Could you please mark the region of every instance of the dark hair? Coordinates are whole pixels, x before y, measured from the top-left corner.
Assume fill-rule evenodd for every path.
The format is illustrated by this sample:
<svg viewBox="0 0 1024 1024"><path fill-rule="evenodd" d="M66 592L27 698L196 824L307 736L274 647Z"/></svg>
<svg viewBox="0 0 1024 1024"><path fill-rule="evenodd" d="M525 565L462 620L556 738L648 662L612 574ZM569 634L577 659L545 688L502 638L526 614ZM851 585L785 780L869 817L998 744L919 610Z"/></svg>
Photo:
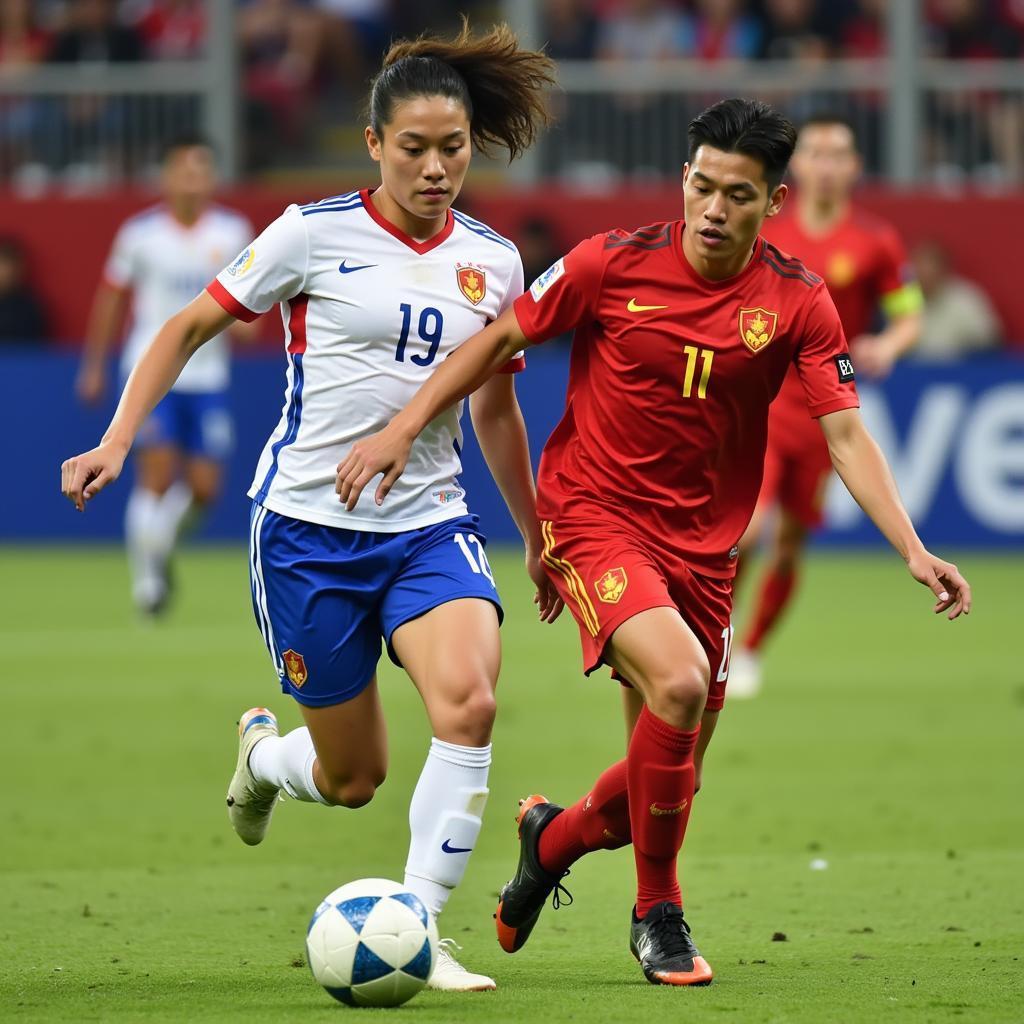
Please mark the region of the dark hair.
<svg viewBox="0 0 1024 1024"><path fill-rule="evenodd" d="M458 100L466 110L473 144L486 154L494 144L506 147L512 160L532 144L540 127L550 120L542 92L555 83L553 62L542 52L520 49L516 37L506 23L498 25L484 36L473 36L465 16L461 31L452 41L425 34L414 40L399 40L391 45L372 84L369 102L369 122L374 132L381 136L383 127L392 121L396 103L417 96L442 96Z"/></svg>
<svg viewBox="0 0 1024 1024"><path fill-rule="evenodd" d="M688 129L689 147L689 159L692 163L698 149L704 145L726 152L734 152L755 158L761 162L770 190L774 190L781 182L796 143L796 129L789 120L769 105L761 101L742 98L729 98L712 105L691 121Z"/></svg>
<svg viewBox="0 0 1024 1024"><path fill-rule="evenodd" d="M160 162L164 163L180 150L194 148L204 148L208 150L215 156L216 148L208 137L197 131L185 131L172 136L163 143L160 153Z"/></svg>
<svg viewBox="0 0 1024 1024"><path fill-rule="evenodd" d="M831 111L820 111L811 115L802 121L798 132L802 133L806 128L839 126L847 129L852 139L854 149L859 151L857 130L850 118L844 115Z"/></svg>

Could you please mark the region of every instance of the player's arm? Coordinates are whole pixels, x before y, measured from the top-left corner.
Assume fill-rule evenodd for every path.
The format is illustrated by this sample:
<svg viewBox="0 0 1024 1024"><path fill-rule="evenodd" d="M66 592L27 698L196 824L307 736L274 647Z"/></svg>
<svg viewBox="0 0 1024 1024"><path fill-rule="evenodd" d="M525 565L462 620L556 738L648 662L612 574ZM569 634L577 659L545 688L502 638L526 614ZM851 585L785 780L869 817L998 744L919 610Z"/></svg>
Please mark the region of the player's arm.
<svg viewBox="0 0 1024 1024"><path fill-rule="evenodd" d="M852 339L851 350L858 369L874 379L886 378L896 363L919 342L922 327L924 298L918 283L908 276L906 254L901 240L894 231L886 231L879 238L879 261L875 285L879 299L879 305L888 325L880 333Z"/></svg>
<svg viewBox="0 0 1024 1024"><path fill-rule="evenodd" d="M541 562L543 542L536 510L536 493L525 422L516 397L514 373L496 373L470 396L470 410L475 433L491 474L524 541L527 570L537 589L534 600L539 605L541 621L554 621L562 610L562 602L543 569Z"/></svg>
<svg viewBox="0 0 1024 1024"><path fill-rule="evenodd" d="M382 431L355 444L337 468L336 491L348 510L354 509L362 490L371 479L382 472L384 476L374 495L379 506L403 471L413 442L426 425L446 409L475 391L516 355L532 343L522 331L513 308L509 308L490 324L461 345L429 377L406 407L395 416Z"/></svg>
<svg viewBox="0 0 1024 1024"><path fill-rule="evenodd" d="M169 391L189 358L201 345L227 328L235 319L205 291L164 324L130 375L112 420L99 445L94 449L69 459L62 464L62 492L83 512L86 503L108 484L117 479L140 426L155 406Z"/></svg>
<svg viewBox="0 0 1024 1024"><path fill-rule="evenodd" d="M951 620L971 610L971 588L955 565L944 561L927 551L917 534L899 496L895 481L883 454L867 430L857 408L848 408L820 416L819 421L828 444L833 465L851 494L905 561L912 576L932 590L936 597L935 613L946 611Z"/></svg>
<svg viewBox="0 0 1024 1024"><path fill-rule="evenodd" d="M101 400L106 390L107 360L110 351L122 327L131 288L117 285L105 278L99 285L91 308L79 371L75 383L76 393L83 402L94 404Z"/></svg>

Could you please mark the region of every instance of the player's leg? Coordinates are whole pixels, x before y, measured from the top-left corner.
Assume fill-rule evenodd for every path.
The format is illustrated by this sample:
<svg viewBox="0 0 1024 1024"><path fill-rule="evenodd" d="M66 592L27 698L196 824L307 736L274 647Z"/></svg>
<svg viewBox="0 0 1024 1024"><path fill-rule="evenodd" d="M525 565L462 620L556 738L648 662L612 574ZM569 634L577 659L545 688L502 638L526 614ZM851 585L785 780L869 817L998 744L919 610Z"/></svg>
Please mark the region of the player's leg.
<svg viewBox="0 0 1024 1024"><path fill-rule="evenodd" d="M137 607L145 614L156 615L165 608L169 595L163 552L160 509L166 495L173 489L180 468L180 451L173 439L173 412L166 398L150 416L140 434L140 441L134 457L135 479L125 510L125 536L132 581L132 596Z"/></svg>
<svg viewBox="0 0 1024 1024"><path fill-rule="evenodd" d="M300 801L354 807L365 805L385 778L387 758L385 726L374 671L381 649L377 574L388 573L388 535L361 534L291 519L254 504L250 532L251 595L256 618L284 690L299 702L306 725L281 737L272 714L265 709L251 709L241 719L239 759L228 793L229 816L238 835L252 846L263 839L280 790Z"/></svg>
<svg viewBox="0 0 1024 1024"><path fill-rule="evenodd" d="M813 443L786 460L781 468L778 491L779 513L751 613L748 617L746 627L733 655L729 687L731 698L755 697L761 686L760 655L764 642L777 625L796 592L802 560L811 531L821 523L825 493L832 473L830 460L820 438L812 438Z"/></svg>
<svg viewBox="0 0 1024 1024"><path fill-rule="evenodd" d="M499 603L481 538L471 516L429 528L411 549L408 562L385 598L382 615L392 657L406 670L421 696L432 728L432 741L409 806L410 842L404 883L421 898L433 916L438 917L463 876L480 831L487 796L495 702L494 693L500 666ZM495 988L492 979L462 969L446 944L430 983L435 988L478 991Z"/></svg>

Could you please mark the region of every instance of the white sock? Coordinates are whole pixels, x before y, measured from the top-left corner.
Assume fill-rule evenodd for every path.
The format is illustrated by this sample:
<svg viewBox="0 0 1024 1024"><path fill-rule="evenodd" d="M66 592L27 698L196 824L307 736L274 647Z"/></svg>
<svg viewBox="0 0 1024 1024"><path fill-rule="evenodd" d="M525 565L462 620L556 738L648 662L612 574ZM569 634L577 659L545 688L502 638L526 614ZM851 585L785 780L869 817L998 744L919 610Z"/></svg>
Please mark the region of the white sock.
<svg viewBox="0 0 1024 1024"><path fill-rule="evenodd" d="M157 550L154 550L154 524L158 516L158 507L162 497L151 491L140 487L135 487L129 496L125 512L125 534L131 572L133 594L136 600L145 603L162 599L164 586L161 561Z"/></svg>
<svg viewBox="0 0 1024 1024"><path fill-rule="evenodd" d="M303 726L280 737L268 736L258 742L250 752L249 765L257 782L269 784L284 790L293 799L305 802L327 803L316 787L313 776L313 767L316 755L308 729Z"/></svg>
<svg viewBox="0 0 1024 1024"><path fill-rule="evenodd" d="M193 507L193 497L191 489L182 481L177 481L159 498L153 523L153 531L151 542L157 555L165 560L169 559L181 531L184 520Z"/></svg>
<svg viewBox="0 0 1024 1024"><path fill-rule="evenodd" d="M411 840L403 885L421 899L434 918L442 911L452 891L462 879L482 825L482 815L488 794L487 782L491 756L491 746L469 747L452 744L433 738L429 752L410 804L409 816Z"/></svg>

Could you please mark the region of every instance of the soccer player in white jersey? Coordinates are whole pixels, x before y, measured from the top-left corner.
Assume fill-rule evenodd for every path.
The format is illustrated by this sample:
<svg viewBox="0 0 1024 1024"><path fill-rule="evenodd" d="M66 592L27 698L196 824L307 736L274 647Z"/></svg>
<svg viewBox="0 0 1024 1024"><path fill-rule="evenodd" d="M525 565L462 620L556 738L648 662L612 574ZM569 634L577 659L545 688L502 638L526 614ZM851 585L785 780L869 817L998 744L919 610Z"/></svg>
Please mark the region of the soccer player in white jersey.
<svg viewBox="0 0 1024 1024"><path fill-rule="evenodd" d="M280 303L288 355L284 411L259 460L252 487L251 572L253 608L285 691L299 703L307 727L279 736L274 715L253 707L241 717L239 757L228 793L229 816L239 837L253 846L263 839L280 790L301 801L358 808L371 800L387 769L385 726L374 674L382 646L407 671L423 700L434 737L409 810L411 837L404 882L436 917L465 872L487 798L501 609L476 517L469 515L459 481L460 410L440 415L415 444L403 481L382 508L369 497L348 513L335 495L335 470L354 442L381 429L409 400L434 367L469 337L510 307L523 288L521 260L515 246L479 222L450 209L468 169L472 146L504 145L513 158L529 145L546 117L542 90L552 83L552 65L543 54L522 50L506 25L478 38L466 28L451 43L429 37L392 46L372 87L366 144L382 175L379 187L289 208L216 277L205 292L166 324L134 370L102 444L62 465L62 490L80 508L118 475L139 426L197 348L236 320L248 320ZM542 543L525 429L512 382L519 356L470 398L473 421L483 453L526 543L526 561L542 620L552 621L563 607L541 566ZM450 990L490 990L493 980L464 970L445 940L429 985Z"/></svg>
<svg viewBox="0 0 1024 1024"><path fill-rule="evenodd" d="M93 305L77 386L79 397L91 405L101 400L107 388L107 356L120 331L129 302L132 322L121 356L121 379L126 378L164 322L202 291L214 273L252 237L252 226L243 215L211 203L216 181L214 152L208 142L197 134L175 138L165 149L162 171L163 201L128 219L117 232ZM135 484L126 506L125 531L132 576L132 596L139 610L152 615L163 611L169 596L168 562L187 513L209 506L220 490L223 461L231 451L233 434L228 406L229 354L227 338L220 334L196 354L141 428L136 446Z"/></svg>

